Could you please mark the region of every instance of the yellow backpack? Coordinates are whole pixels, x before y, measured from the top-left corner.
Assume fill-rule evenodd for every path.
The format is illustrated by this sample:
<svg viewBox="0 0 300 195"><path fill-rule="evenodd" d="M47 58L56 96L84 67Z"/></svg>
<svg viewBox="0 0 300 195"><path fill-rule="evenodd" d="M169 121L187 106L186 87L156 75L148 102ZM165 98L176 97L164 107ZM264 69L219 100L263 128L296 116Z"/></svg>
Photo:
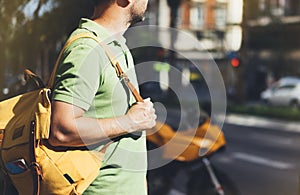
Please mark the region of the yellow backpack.
<svg viewBox="0 0 300 195"><path fill-rule="evenodd" d="M37 195L35 194L48 195L53 194L57 195L82 194L85 190L99 174L100 169L105 149L111 142L103 147L100 152L95 152L82 148L51 148L46 141L49 137L50 126L51 106L50 95L55 73L64 49L72 42L80 38L91 38L95 40L104 47L99 39L90 33L83 33L69 39L61 51L50 79L48 86L0 102L0 164L2 168L8 176L20 195ZM142 99L133 87L127 77L123 72L118 63L114 59L109 51L105 48L107 54L116 70L118 76L124 78L132 92L138 101L142 101ZM28 79L32 79L40 84L39 79L36 75L27 70L25 72Z"/></svg>

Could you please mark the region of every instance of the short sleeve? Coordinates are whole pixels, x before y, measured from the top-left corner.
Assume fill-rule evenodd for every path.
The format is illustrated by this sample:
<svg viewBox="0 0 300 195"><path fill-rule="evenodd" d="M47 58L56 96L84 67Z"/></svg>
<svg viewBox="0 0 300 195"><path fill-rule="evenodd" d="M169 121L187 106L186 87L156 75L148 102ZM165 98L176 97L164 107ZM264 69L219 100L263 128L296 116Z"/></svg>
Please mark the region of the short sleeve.
<svg viewBox="0 0 300 195"><path fill-rule="evenodd" d="M88 110L92 103L95 95L99 87L100 79L101 75L100 72L102 60L100 55L98 49L87 44L81 43L67 50L61 63L57 71L56 76L54 87L53 96L53 100L66 102L79 107L85 110Z"/></svg>

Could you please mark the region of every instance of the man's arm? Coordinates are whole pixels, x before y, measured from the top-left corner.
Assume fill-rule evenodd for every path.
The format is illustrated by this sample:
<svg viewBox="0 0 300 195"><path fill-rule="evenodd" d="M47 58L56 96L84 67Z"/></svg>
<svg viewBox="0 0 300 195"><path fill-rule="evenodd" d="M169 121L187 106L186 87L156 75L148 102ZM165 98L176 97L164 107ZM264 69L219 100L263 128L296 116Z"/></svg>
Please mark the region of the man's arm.
<svg viewBox="0 0 300 195"><path fill-rule="evenodd" d="M54 146L83 146L97 143L106 139L115 137L136 131L140 131L152 128L155 124L156 117L152 102L148 99L143 102L139 102L131 107L125 115L113 118L99 119L84 117L84 110L71 104L59 101L55 101L52 103L51 130L49 141L50 144Z"/></svg>

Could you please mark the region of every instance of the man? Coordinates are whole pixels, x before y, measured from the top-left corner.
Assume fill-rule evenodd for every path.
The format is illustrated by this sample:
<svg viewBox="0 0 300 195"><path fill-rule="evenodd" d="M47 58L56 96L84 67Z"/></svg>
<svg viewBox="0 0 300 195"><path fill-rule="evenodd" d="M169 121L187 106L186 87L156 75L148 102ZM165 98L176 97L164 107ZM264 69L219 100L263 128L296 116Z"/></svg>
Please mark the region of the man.
<svg viewBox="0 0 300 195"><path fill-rule="evenodd" d="M153 105L149 99L135 104L134 98L119 79L114 68L107 57L103 48L95 41L89 38L81 38L72 43L65 51L56 75L53 96L53 108L51 123L51 132L49 143L54 146L88 146L99 149L110 137L114 142L107 148L100 174L83 194L101 195L105 194L114 195L140 195L147 194L146 181L146 154L145 135L144 130L154 127L156 117ZM123 70L129 77L133 84L137 87L137 82L132 57L125 43L124 37L120 35L131 25L135 22L142 20L147 6L147 0L95 0L94 13L92 19L82 19L78 28L72 33L71 37L82 32L91 32L104 42L117 58Z"/></svg>

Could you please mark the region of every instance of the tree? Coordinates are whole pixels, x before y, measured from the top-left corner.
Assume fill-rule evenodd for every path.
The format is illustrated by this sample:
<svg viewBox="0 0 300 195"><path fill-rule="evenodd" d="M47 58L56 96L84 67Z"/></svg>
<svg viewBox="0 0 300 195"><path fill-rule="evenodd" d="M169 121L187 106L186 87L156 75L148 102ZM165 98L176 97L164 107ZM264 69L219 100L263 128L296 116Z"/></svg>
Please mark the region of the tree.
<svg viewBox="0 0 300 195"><path fill-rule="evenodd" d="M30 0L13 0L15 1L7 0L0 0L0 22L2 26L0 32L0 70L1 68L0 75L0 95L5 85L5 74L7 69L15 70L13 66L12 66L14 58L14 53L12 52L14 49L13 41L15 37L16 32L22 27L22 25L26 19L24 13L21 11L24 7ZM1 99L1 94L0 98Z"/></svg>
<svg viewBox="0 0 300 195"><path fill-rule="evenodd" d="M36 62L34 67L38 71L45 81L49 78L49 73L52 69L61 46L72 30L76 28L81 17L87 17L92 10L92 6L88 4L86 0L52 0L52 5L54 5L51 11L45 13L40 17L36 17L32 22L32 28L33 30L32 35L36 42L36 48L39 55ZM35 58L32 55L31 58ZM26 56L30 56L29 54Z"/></svg>
<svg viewBox="0 0 300 195"><path fill-rule="evenodd" d="M86 17L91 15L93 9L91 0L13 0L0 0L0 23L6 28L1 28L0 33L0 66L1 70L0 75L0 99L3 99L2 89L8 85L6 72L16 75L22 73L25 68L29 68L43 77L45 81L49 78L49 73L52 68L62 44L70 33L78 24L80 17ZM25 7L30 5L33 9L32 13L26 15L24 9Z"/></svg>

